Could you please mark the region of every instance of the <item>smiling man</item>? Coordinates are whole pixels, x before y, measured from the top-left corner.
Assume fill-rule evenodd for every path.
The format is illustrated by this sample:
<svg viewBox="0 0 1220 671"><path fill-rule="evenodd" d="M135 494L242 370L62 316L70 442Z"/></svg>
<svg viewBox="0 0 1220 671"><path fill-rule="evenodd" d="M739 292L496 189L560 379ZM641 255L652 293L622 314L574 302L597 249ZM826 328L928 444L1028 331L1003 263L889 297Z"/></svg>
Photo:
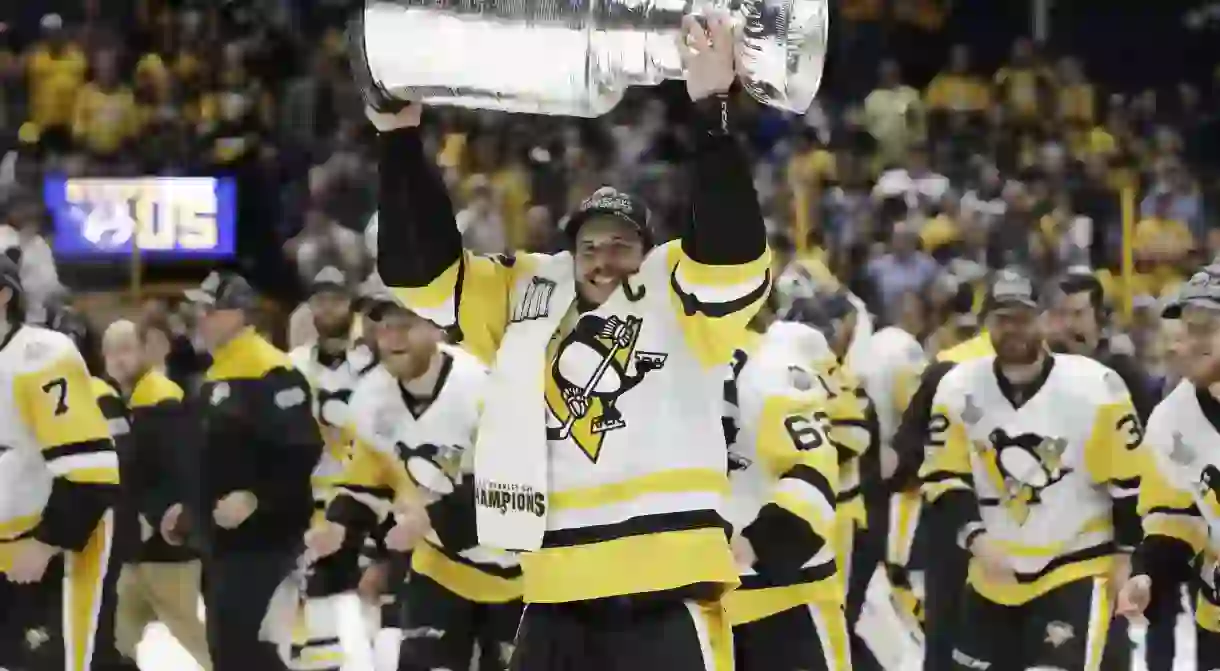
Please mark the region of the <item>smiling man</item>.
<svg viewBox="0 0 1220 671"><path fill-rule="evenodd" d="M448 330L452 338L492 366L475 452L478 534L484 545L521 551L526 607L512 668L528 671L577 668L662 668L677 671L732 668L731 634L718 598L739 581L721 516L727 492L727 448L719 425L723 372L734 350L745 343L747 324L765 300L770 284L766 236L748 161L731 131L734 111L727 94L735 78L735 43L727 14L711 14L704 25L691 16L684 23L682 52L692 106L691 219L678 242L659 244L645 204L614 188L599 189L562 225L571 250L560 254L486 257L463 250L445 187L423 153L419 106L371 117L380 132L379 273L405 305Z"/></svg>

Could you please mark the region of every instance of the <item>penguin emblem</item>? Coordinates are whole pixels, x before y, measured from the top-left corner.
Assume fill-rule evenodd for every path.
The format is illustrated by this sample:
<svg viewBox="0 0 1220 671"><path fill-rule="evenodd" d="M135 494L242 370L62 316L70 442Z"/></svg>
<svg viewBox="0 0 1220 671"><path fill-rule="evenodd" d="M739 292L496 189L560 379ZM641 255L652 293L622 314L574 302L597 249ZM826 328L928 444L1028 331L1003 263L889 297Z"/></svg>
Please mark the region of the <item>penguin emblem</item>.
<svg viewBox="0 0 1220 671"><path fill-rule="evenodd" d="M635 351L643 321L636 317L605 317L589 314L581 317L572 330L559 344L551 364L551 377L545 395L548 408L559 426L548 426L547 433L550 440L573 440L591 461L597 461L606 433L627 427L627 421L618 407L619 398L640 384L649 373L664 367L667 357L665 353Z"/></svg>
<svg viewBox="0 0 1220 671"><path fill-rule="evenodd" d="M1005 491L1002 497L1005 506L1022 525L1028 517L1032 506L1041 503L1041 492L1064 478L1074 470L1062 463L1067 447L1067 439L1046 437L1031 433L1010 436L1002 429L997 428L991 432L989 439L997 468L1003 479Z"/></svg>

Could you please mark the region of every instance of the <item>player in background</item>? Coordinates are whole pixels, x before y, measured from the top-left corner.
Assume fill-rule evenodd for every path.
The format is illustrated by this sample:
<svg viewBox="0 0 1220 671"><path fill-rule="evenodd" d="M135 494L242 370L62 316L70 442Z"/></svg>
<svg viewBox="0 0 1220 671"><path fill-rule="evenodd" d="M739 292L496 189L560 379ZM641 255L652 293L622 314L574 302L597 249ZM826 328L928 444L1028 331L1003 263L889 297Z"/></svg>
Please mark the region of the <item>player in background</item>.
<svg viewBox="0 0 1220 671"><path fill-rule="evenodd" d="M337 481L350 455L351 437L346 431L349 400L357 380L376 365L371 351L357 345L353 336L355 321L352 296L346 276L335 267L327 266L320 270L310 283L308 303L317 337L316 341L293 349L288 355L292 363L308 380L313 392L314 413L326 446L313 474L314 522L321 522ZM293 645L291 667L296 671L336 671L347 663L362 666L371 665L370 633L362 633L364 614L355 591L361 578L360 547L352 547L321 559L312 566L307 582L302 621Z"/></svg>
<svg viewBox="0 0 1220 671"><path fill-rule="evenodd" d="M350 427L356 439L355 451L323 521L308 534L308 545L320 555L328 555L343 547L358 547L373 528L392 515L397 521L386 537L387 548L398 552L413 550L410 579L399 586L404 617L399 671L428 671L434 669L469 669L477 646L481 671L506 670L521 610L520 567L512 554L478 546L474 517L474 487L468 469L487 369L471 355L441 343L444 333L423 318L403 308L390 296L380 303L376 342L383 363L361 381L353 395Z"/></svg>
<svg viewBox="0 0 1220 671"><path fill-rule="evenodd" d="M1110 337L1107 333L1110 313L1102 284L1086 267L1074 267L1052 284L1048 312L1048 344L1052 351L1076 354L1094 359L1112 369L1124 380L1141 423L1146 424L1161 395L1161 391L1132 351L1133 346L1126 335ZM1147 612L1148 630L1145 637L1144 656L1149 671L1171 671L1174 667L1178 616L1182 609L1183 599L1181 594L1172 595L1167 592L1157 592L1155 600ZM1107 652L1107 663L1124 668L1129 665L1131 650L1126 633L1127 621L1119 619L1112 623L1110 641Z"/></svg>
<svg viewBox="0 0 1220 671"><path fill-rule="evenodd" d="M919 328L913 333L897 325L884 327L872 335L863 346L863 355L856 358L853 368L876 411L879 442L880 479L887 480L894 475L899 460L893 443L902 417L917 388L922 374L928 363L923 349L917 339ZM896 493L889 497L888 514L875 522L882 525L887 539L883 566L892 588L891 593L896 612L914 636L922 637L920 598L922 594L911 581L908 567L919 517L921 499L917 489Z"/></svg>
<svg viewBox="0 0 1220 671"><path fill-rule="evenodd" d="M1141 534L1135 508L1143 433L1125 384L1115 372L1088 358L1050 353L1045 349L1038 295L1029 276L1008 268L997 273L985 301L985 323L997 355L960 363L941 379L933 406L933 432L921 475L928 500L954 522L959 545L973 554L952 657L957 669L1049 667L1083 671L1100 671L1113 604L1113 594L1127 578L1130 554Z"/></svg>
<svg viewBox="0 0 1220 671"><path fill-rule="evenodd" d="M1214 264L1199 270L1183 287L1178 297L1165 308L1162 317L1181 321L1180 352L1183 379L1153 411L1146 430L1146 467L1140 483L1139 504L1145 538L1134 555L1132 575L1119 597L1118 612L1131 618L1141 617L1155 600L1179 594L1182 585L1195 580L1200 586L1195 608L1197 669L1220 668L1220 593L1217 578L1220 573L1220 450L1220 401L1216 394L1220 373L1220 265Z"/></svg>
<svg viewBox="0 0 1220 671"><path fill-rule="evenodd" d="M79 351L66 335L26 324L18 253L12 249L0 256L0 378L6 381L0 392L0 668L25 669L31 648L47 641L44 627L49 625L63 632L59 649L38 652L53 655L52 668L79 671L101 668L92 654L110 636L101 629L101 613L113 610L113 604L103 604L119 491L118 461L106 419L99 408L89 372ZM63 572L60 578L46 571L55 558L62 557Z"/></svg>
<svg viewBox="0 0 1220 671"><path fill-rule="evenodd" d="M757 341L736 353L725 387L725 431L729 449L729 472L732 492L727 515L737 533L733 540L734 553L742 569L741 586L724 597L724 606L733 626L736 667L739 671L797 671L803 669L849 670L851 666L847 625L843 610L843 588L837 571L835 510L838 491L839 454L824 428L828 398L813 362L824 358L829 348L820 332L801 324L775 321L769 305L751 322Z"/></svg>
<svg viewBox="0 0 1220 671"><path fill-rule="evenodd" d="M839 556L846 601L845 607L851 640L852 662L856 668L868 671L881 668L867 643L857 634L856 625L863 607L869 580L884 556L884 500L879 500L881 477L876 411L848 359L863 352L857 331L862 313L844 291L834 290L795 300L784 316L785 320L813 327L821 332L828 347L813 363L820 373L817 379L827 397L828 437L839 451L840 473L836 550Z"/></svg>

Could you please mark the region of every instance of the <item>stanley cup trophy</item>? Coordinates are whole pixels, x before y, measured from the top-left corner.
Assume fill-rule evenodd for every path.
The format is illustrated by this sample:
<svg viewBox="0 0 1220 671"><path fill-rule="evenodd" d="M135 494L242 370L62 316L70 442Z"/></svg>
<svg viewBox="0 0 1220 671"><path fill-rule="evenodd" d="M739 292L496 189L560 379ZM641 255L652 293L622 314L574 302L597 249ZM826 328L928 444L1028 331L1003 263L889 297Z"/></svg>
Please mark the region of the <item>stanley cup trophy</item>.
<svg viewBox="0 0 1220 671"><path fill-rule="evenodd" d="M676 40L684 15L722 6L730 10L741 37L739 69L743 88L761 103L803 114L819 89L825 62L829 16L827 0L713 0L695 5L693 0L368 0L348 28L354 73L368 104L383 111L408 102L559 116L597 117L613 109L629 86L652 85L683 76Z"/></svg>

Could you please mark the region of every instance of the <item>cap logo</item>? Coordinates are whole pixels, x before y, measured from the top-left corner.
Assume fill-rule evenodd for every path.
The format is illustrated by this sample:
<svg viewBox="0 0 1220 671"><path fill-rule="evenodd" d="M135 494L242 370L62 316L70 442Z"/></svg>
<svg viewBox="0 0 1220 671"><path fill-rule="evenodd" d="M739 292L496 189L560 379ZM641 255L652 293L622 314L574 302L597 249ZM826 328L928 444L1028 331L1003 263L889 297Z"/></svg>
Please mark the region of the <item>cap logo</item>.
<svg viewBox="0 0 1220 671"><path fill-rule="evenodd" d="M1031 297L1033 292L1032 286L1029 280L1016 274L1006 273L1000 275L993 288L993 296L996 300L1013 299L1027 299Z"/></svg>
<svg viewBox="0 0 1220 671"><path fill-rule="evenodd" d="M610 210L631 213L634 209L632 202L628 197L620 194L606 195L590 198L583 204L582 209L587 210L597 209L600 210Z"/></svg>

